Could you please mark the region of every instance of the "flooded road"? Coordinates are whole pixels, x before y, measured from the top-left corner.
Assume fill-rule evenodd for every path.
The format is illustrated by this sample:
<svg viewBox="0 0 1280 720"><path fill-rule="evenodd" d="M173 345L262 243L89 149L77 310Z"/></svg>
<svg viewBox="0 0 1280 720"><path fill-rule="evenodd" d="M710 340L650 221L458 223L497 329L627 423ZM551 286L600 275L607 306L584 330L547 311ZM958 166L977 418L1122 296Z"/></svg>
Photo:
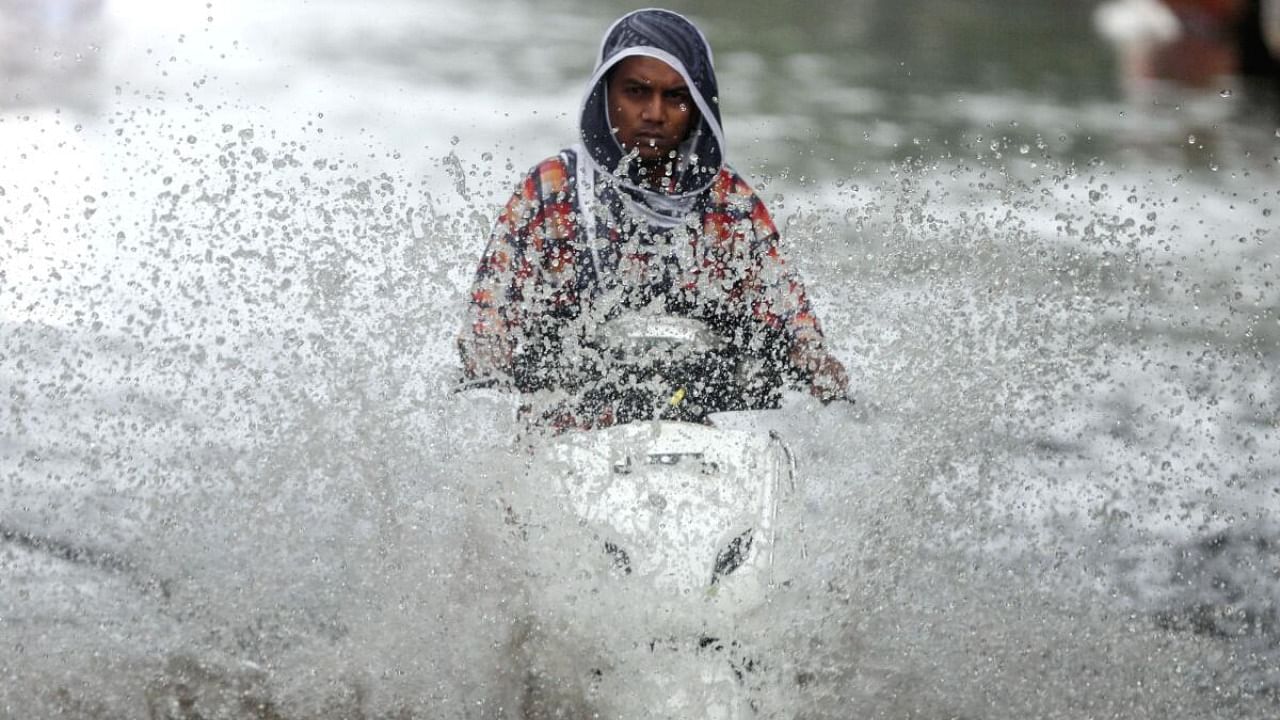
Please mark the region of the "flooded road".
<svg viewBox="0 0 1280 720"><path fill-rule="evenodd" d="M454 345L465 289L496 209L527 167L572 141L576 111L601 31L626 8L615 3L411 2L150 3L107 0L25 20L31 52L7 42L0 105L0 670L0 715L19 717L503 717L521 681L510 648L516 594L483 520L507 458L474 409L457 406ZM777 664L796 680L800 716L1023 718L1271 718L1280 702L1280 533L1280 290L1277 286L1280 132L1277 107L1245 86L1136 104L1118 97L1109 47L1093 33L1089 6L866 2L793 7L778 3L709 3L687 9L716 48L730 159L769 204L859 398L858 412L794 399L775 422L802 469L811 562L776 604ZM18 1L7 0L2 31L15 38Z"/></svg>

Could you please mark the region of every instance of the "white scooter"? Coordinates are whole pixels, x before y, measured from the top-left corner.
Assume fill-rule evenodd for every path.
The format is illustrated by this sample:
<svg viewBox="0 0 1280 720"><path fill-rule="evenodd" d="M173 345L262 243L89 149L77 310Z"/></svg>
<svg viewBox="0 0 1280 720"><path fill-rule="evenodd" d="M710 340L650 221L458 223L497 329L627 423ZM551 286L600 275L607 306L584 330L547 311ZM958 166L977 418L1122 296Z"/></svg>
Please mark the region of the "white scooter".
<svg viewBox="0 0 1280 720"><path fill-rule="evenodd" d="M524 558L529 620L521 645L529 667L525 717L745 719L760 717L761 704L773 705L784 691L783 668L769 656L768 599L803 552L799 523L787 502L796 495L796 472L791 453L775 433L718 428L715 417L681 408L701 402L688 388L707 386L703 359L720 348L720 341L695 320L659 315L640 315L611 323L596 345L598 361L607 363L612 398L623 422L600 429L564 432L545 438L531 449L527 469L507 499Z"/></svg>

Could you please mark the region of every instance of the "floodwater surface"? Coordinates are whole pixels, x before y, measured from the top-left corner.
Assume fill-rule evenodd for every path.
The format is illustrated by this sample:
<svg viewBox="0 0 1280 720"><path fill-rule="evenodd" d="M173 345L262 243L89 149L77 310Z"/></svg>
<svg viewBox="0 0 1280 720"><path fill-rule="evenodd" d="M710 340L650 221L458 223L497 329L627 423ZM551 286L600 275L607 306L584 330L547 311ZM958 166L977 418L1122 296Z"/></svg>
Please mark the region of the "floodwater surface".
<svg viewBox="0 0 1280 720"><path fill-rule="evenodd" d="M574 2L339 2L50 3L43 16L12 0L0 10L0 522L0 715L16 717L502 717L521 683L512 638L519 573L493 536L494 488L509 470L510 429L493 409L461 406L454 348L466 287L495 212L525 169L573 141L577 107L602 30L628 6ZM809 556L764 623L775 639L773 666L796 685L785 712L806 717L1269 718L1280 706L1280 295L1279 291L1280 112L1248 84L1127 101L1117 96L1109 48L1092 32L1089 4L863 2L676 4L707 32L715 51L731 161L766 199L855 390L858 406L822 406L797 395L770 421L797 457Z"/></svg>

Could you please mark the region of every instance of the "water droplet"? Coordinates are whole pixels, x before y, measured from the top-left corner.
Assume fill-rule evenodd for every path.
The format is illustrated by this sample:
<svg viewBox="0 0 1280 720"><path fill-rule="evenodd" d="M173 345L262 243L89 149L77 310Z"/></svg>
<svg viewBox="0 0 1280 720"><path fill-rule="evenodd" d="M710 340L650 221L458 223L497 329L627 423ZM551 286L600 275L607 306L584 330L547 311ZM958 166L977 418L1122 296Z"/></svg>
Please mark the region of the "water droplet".
<svg viewBox="0 0 1280 720"><path fill-rule="evenodd" d="M1030 153L1030 145L1024 144L1019 147L1019 152L1024 155Z"/></svg>
<svg viewBox="0 0 1280 720"><path fill-rule="evenodd" d="M1187 137L1187 143L1191 145L1195 145L1197 140L1195 134L1189 134Z"/></svg>
<svg viewBox="0 0 1280 720"><path fill-rule="evenodd" d="M1220 97L1225 98L1230 98L1232 95L1232 91L1229 89L1222 89L1219 93Z"/></svg>
<svg viewBox="0 0 1280 720"><path fill-rule="evenodd" d="M492 153L486 151L481 155L481 159L486 162L492 161L493 157Z"/></svg>
<svg viewBox="0 0 1280 720"><path fill-rule="evenodd" d="M1102 193L1097 190L1090 190L1089 195L1089 200L1092 202L1098 202L1102 197Z"/></svg>
<svg viewBox="0 0 1280 720"><path fill-rule="evenodd" d="M450 140L450 144L455 146L459 144L460 140L459 136L453 135L455 136L451 136Z"/></svg>

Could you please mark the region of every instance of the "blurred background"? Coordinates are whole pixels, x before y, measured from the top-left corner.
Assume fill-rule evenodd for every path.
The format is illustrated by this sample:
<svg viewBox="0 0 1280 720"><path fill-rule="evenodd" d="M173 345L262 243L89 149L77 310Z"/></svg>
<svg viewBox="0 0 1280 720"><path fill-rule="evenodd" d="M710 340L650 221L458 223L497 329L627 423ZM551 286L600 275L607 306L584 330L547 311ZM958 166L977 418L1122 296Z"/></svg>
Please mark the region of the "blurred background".
<svg viewBox="0 0 1280 720"><path fill-rule="evenodd" d="M454 337L467 284L496 210L525 169L573 141L579 100L604 28L631 4L581 1L287 0L0 0L0 715L19 717L503 717L519 675L511 649L512 575L477 516L509 461L475 414L453 403ZM714 47L731 162L764 196L859 396L860 415L808 405L779 424L804 470L813 562L793 593L775 603L779 666L804 683L800 716L1023 718L1274 718L1280 703L1280 308L1278 8L1271 0L865 0L801 3L711 0L671 4L702 26Z"/></svg>
<svg viewBox="0 0 1280 720"><path fill-rule="evenodd" d="M1242 125L1255 132L1276 124L1277 35L1274 3L1263 0L1134 0L1007 3L990 0L921 3L814 2L796 10L776 3L676 3L673 8L693 15L715 38L737 152L848 173L851 164L894 157L944 155L983 140L1051 143L1055 151L1086 158L1137 145L1183 144L1170 132L1182 126ZM56 107L79 110L87 121L109 112L114 96L151 92L153 105L210 82L205 95L250 106L271 97L270 114L294 97L350 127L411 144L389 127L445 117L455 125L489 124L509 135L535 125L554 145L571 135L575 102L600 28L630 7L619 3L483 3L465 11L448 3L386 1L369 11L326 0L280 3L267 10L236 2L174 3L162 8L133 0L6 0L2 10L4 105L12 110Z"/></svg>

